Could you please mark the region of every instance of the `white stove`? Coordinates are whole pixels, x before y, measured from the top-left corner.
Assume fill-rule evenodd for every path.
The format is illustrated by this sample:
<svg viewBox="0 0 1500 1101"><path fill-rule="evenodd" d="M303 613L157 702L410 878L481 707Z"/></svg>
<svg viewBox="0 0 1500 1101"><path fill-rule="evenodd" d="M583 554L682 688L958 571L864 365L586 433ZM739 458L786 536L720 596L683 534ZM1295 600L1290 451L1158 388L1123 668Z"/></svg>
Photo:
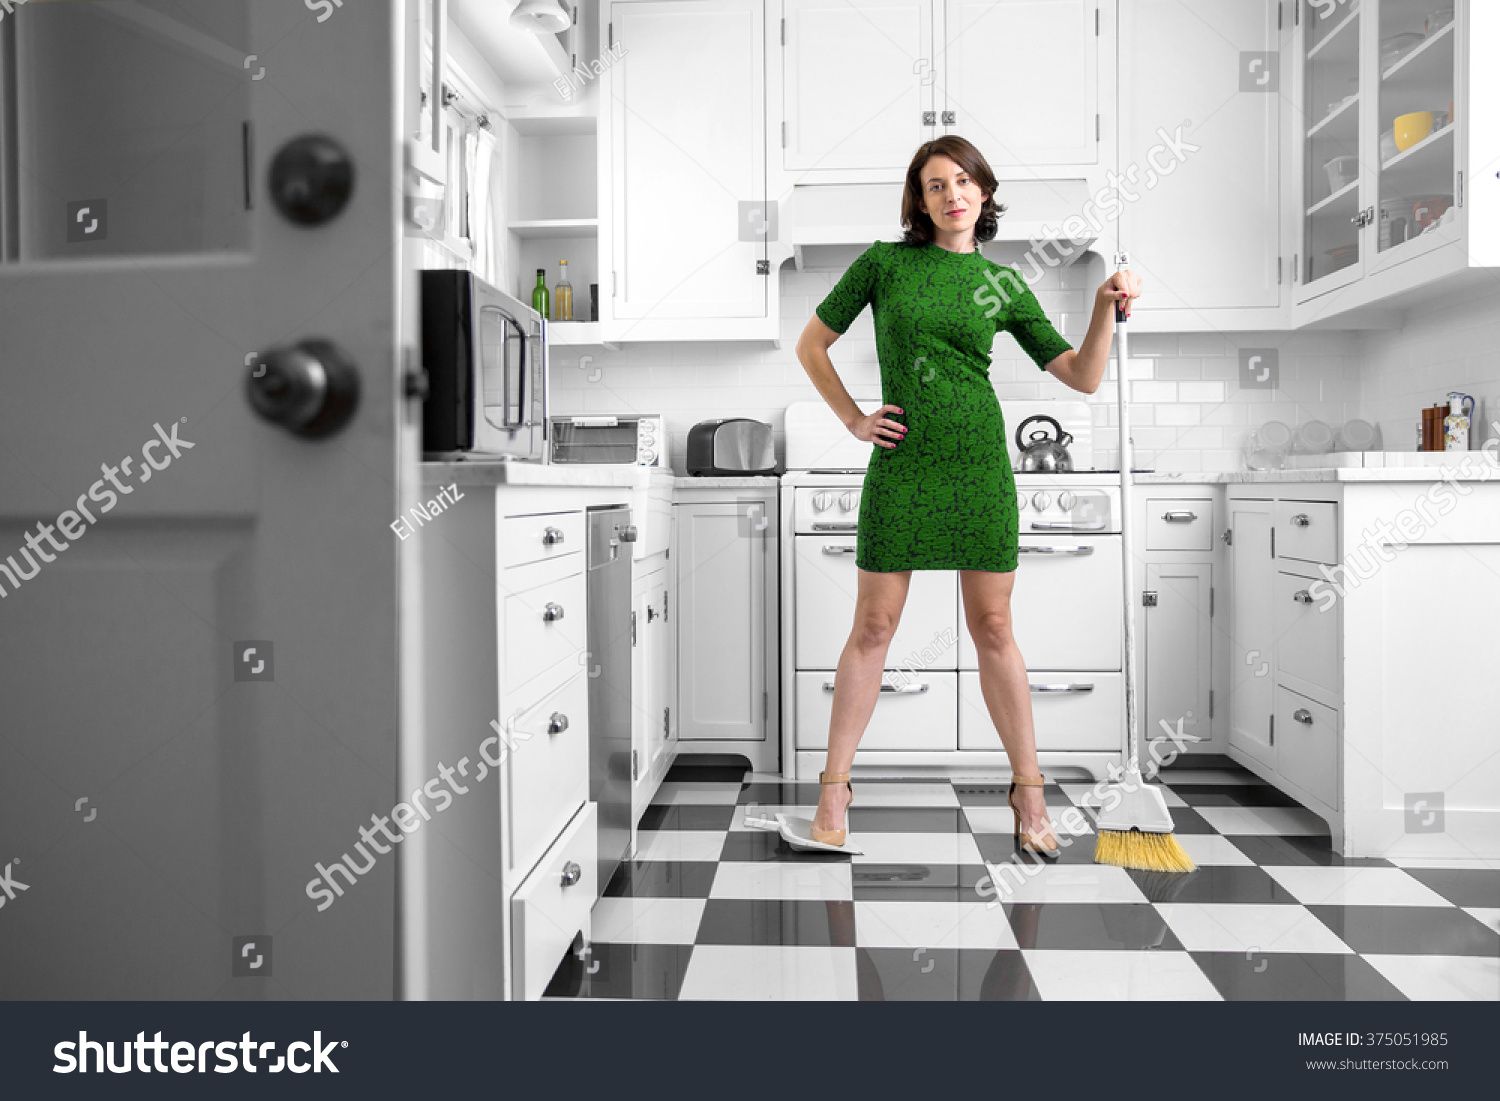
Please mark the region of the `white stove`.
<svg viewBox="0 0 1500 1101"><path fill-rule="evenodd" d="M1011 601L1015 634L1027 662L1039 756L1044 771L1103 777L1106 763L1119 762L1125 734L1123 709L1120 504L1118 472L1092 469L1094 424L1085 402L1002 401L1014 469L1021 465L1014 429L1035 413L1053 416L1075 440L1068 447L1077 470L1066 473L1016 473L1021 557ZM786 417L786 473L781 477L782 600L783 762L789 776L813 776L823 766L836 666L852 625L858 582L854 561L859 503L872 444L853 437L822 400L789 404ZM854 767L865 774L1004 776L1010 768L979 688L977 652L965 624L957 571L915 571L903 615L887 654L885 681ZM866 413L882 403L875 397L855 400Z"/></svg>

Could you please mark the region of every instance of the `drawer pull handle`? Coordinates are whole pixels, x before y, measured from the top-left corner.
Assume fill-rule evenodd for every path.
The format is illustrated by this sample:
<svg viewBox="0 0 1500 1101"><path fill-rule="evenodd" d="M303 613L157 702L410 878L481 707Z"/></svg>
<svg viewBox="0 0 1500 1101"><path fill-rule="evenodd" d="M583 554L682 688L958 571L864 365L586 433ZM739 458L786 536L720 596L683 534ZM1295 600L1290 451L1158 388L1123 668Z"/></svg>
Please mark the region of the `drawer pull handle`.
<svg viewBox="0 0 1500 1101"><path fill-rule="evenodd" d="M1049 531L1062 532L1085 531L1102 531L1106 529L1106 521L1101 520L1093 522L1079 523L1067 521L1031 521L1030 526L1031 531Z"/></svg>
<svg viewBox="0 0 1500 1101"><path fill-rule="evenodd" d="M1307 514L1300 513L1295 515L1291 519L1291 523L1296 526L1305 528L1311 525L1311 517Z"/></svg>
<svg viewBox="0 0 1500 1101"><path fill-rule="evenodd" d="M582 870L578 863L570 861L564 866L561 875L561 886L566 887L576 885L581 879Z"/></svg>
<svg viewBox="0 0 1500 1101"><path fill-rule="evenodd" d="M811 525L813 531L833 532L838 531L857 531L857 522L815 522Z"/></svg>
<svg viewBox="0 0 1500 1101"><path fill-rule="evenodd" d="M543 545L554 545L564 542L565 534L562 530L554 526L548 525L544 529L541 541Z"/></svg>
<svg viewBox="0 0 1500 1101"><path fill-rule="evenodd" d="M1095 550L1094 546L1090 545L1060 546L1052 545L1039 545L1021 544L1018 549L1020 554L1040 554L1070 556L1091 556Z"/></svg>
<svg viewBox="0 0 1500 1101"><path fill-rule="evenodd" d="M858 547L843 545L844 546L824 544L821 550L824 555L832 555L855 554Z"/></svg>
<svg viewBox="0 0 1500 1101"><path fill-rule="evenodd" d="M897 686L883 682L878 690L882 693L897 694L916 694L928 692L929 687L928 683L916 683ZM823 683L824 691L832 692L835 688L835 682L827 681Z"/></svg>
<svg viewBox="0 0 1500 1101"><path fill-rule="evenodd" d="M1313 721L1312 715L1308 709L1303 708L1299 708L1294 711L1292 718L1296 721L1308 725L1312 725Z"/></svg>
<svg viewBox="0 0 1500 1101"><path fill-rule="evenodd" d="M636 525L632 524L627 524L617 529L618 531L618 537L621 542L636 542L638 539L638 529Z"/></svg>
<svg viewBox="0 0 1500 1101"><path fill-rule="evenodd" d="M1304 589L1294 592L1292 599L1296 602L1304 604L1312 604L1313 600L1309 590Z"/></svg>
<svg viewBox="0 0 1500 1101"><path fill-rule="evenodd" d="M555 712L550 716L547 729L549 734L557 734L568 729L569 725L568 717L563 713L559 712Z"/></svg>
<svg viewBox="0 0 1500 1101"><path fill-rule="evenodd" d="M542 615L543 621L550 622L560 619L564 617L564 610L563 606L555 602L548 602L545 606Z"/></svg>
<svg viewBox="0 0 1500 1101"><path fill-rule="evenodd" d="M1051 684L1043 684L1029 683L1031 692L1046 693L1088 693L1093 691L1095 686L1091 683Z"/></svg>
<svg viewBox="0 0 1500 1101"><path fill-rule="evenodd" d="M1163 514L1162 519L1169 523L1192 523L1198 518L1194 512L1185 510L1179 511L1169 511Z"/></svg>

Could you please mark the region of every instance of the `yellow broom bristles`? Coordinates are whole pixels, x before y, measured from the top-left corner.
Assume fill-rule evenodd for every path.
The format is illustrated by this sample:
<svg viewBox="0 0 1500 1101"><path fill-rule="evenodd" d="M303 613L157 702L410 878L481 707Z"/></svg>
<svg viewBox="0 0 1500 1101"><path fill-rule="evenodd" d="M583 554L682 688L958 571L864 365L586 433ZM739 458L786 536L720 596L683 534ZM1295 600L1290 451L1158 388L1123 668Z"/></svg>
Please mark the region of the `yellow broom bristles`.
<svg viewBox="0 0 1500 1101"><path fill-rule="evenodd" d="M1172 834L1142 832L1138 830L1122 831L1100 830L1093 860L1097 863L1146 871L1177 872L1189 872L1195 870L1196 866Z"/></svg>

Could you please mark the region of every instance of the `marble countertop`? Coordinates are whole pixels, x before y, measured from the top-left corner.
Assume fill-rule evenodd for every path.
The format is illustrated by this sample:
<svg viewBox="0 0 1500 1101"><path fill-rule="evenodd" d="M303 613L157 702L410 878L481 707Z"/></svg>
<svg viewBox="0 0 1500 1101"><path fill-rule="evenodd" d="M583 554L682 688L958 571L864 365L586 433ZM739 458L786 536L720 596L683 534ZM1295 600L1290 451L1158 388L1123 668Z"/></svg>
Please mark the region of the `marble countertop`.
<svg viewBox="0 0 1500 1101"><path fill-rule="evenodd" d="M670 470L632 466L553 464L479 460L428 462L421 463L424 483L432 484L597 487L671 487L676 479Z"/></svg>

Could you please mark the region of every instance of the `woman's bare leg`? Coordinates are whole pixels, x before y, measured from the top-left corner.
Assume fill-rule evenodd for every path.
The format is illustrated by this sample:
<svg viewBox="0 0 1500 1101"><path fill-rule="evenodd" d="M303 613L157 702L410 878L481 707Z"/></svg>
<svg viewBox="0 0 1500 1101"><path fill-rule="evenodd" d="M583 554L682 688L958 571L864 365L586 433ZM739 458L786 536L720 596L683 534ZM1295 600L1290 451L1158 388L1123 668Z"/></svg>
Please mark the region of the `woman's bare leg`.
<svg viewBox="0 0 1500 1101"><path fill-rule="evenodd" d="M912 571L878 572L857 569L858 589L851 633L839 658L836 675L825 770L829 773L847 772L878 700L885 658L905 605ZM850 799L849 789L842 784L823 785L813 825L821 830L844 828L844 810Z"/></svg>
<svg viewBox="0 0 1500 1101"><path fill-rule="evenodd" d="M1010 600L1016 576L1015 572L960 570L960 580L966 624L977 651L981 691L993 723L1002 740L1013 775L1039 776L1029 684L1025 662L1012 632ZM1022 828L1038 836L1051 832L1042 788L1018 784L1015 797L1022 814Z"/></svg>

